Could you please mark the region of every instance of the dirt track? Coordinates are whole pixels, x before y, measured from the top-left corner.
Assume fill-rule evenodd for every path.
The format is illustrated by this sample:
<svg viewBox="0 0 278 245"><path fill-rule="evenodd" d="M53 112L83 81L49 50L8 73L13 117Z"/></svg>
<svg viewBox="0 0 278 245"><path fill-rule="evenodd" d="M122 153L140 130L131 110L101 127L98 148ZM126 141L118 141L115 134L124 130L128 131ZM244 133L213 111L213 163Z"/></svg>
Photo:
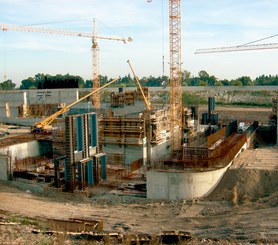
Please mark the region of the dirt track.
<svg viewBox="0 0 278 245"><path fill-rule="evenodd" d="M145 233L156 234L164 230L188 231L200 241L204 238L216 239L215 243L237 243L260 242L278 243L278 163L277 158L278 148L265 149L273 152L273 165L264 169L252 168L248 161L254 162L254 158L250 159L245 155L254 154L263 158L262 150L249 150L239 157L232 168L227 172L217 189L206 199L193 202L185 202L153 201L141 198L121 197L108 193L97 194L93 198L81 200L67 195L62 195L58 197L52 197L27 193L8 184L0 182L0 213L10 213L35 218L83 218L100 219L104 221L104 230L126 233ZM21 234L20 242L45 238L31 236L27 231ZM0 235L0 243L6 241L7 237L3 238L3 232L7 232L5 227L0 225L0 233L2 230L2 238ZM16 235L12 233L17 230L11 226L10 231L11 237ZM19 229L19 233L25 229Z"/></svg>

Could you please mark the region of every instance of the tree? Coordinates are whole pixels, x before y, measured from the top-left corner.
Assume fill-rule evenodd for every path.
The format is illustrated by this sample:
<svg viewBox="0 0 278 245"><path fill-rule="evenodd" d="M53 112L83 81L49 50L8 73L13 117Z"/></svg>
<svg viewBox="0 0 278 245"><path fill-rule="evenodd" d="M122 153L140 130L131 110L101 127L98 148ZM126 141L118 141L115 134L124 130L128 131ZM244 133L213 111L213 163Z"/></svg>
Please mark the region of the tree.
<svg viewBox="0 0 278 245"><path fill-rule="evenodd" d="M207 80L209 78L209 74L204 70L201 70L201 72L200 70L198 74L199 76L202 80Z"/></svg>
<svg viewBox="0 0 278 245"><path fill-rule="evenodd" d="M24 90L25 89L36 88L36 84L34 78L30 77L21 81L20 89Z"/></svg>
<svg viewBox="0 0 278 245"><path fill-rule="evenodd" d="M192 73L186 70L185 69L182 73L182 84L183 86L187 86L190 82L191 74Z"/></svg>
<svg viewBox="0 0 278 245"><path fill-rule="evenodd" d="M232 86L242 86L242 82L238 80L232 80L231 82Z"/></svg>
<svg viewBox="0 0 278 245"><path fill-rule="evenodd" d="M0 83L0 89L3 90L11 90L15 89L16 85L16 84L13 83L12 80L8 79L10 80L3 81L5 82Z"/></svg>
<svg viewBox="0 0 278 245"><path fill-rule="evenodd" d="M45 76L46 77L43 73L39 73L35 75L35 85L37 88L41 88L45 80Z"/></svg>
<svg viewBox="0 0 278 245"><path fill-rule="evenodd" d="M241 82L243 86L247 86L252 85L253 82L252 81L250 77L248 76L243 76L237 79L237 80Z"/></svg>

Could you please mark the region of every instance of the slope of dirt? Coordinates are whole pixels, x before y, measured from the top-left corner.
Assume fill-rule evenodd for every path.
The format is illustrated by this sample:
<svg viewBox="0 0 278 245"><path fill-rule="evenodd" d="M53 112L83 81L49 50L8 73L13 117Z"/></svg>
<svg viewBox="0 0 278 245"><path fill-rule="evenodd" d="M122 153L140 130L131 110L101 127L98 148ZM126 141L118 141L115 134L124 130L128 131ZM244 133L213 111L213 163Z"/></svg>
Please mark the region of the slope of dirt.
<svg viewBox="0 0 278 245"><path fill-rule="evenodd" d="M251 201L255 201L261 198L266 197L278 192L278 171L276 170L247 169L243 168L228 169L220 183L213 192L209 195L208 200L220 201L222 200L231 201L235 204L240 204Z"/></svg>

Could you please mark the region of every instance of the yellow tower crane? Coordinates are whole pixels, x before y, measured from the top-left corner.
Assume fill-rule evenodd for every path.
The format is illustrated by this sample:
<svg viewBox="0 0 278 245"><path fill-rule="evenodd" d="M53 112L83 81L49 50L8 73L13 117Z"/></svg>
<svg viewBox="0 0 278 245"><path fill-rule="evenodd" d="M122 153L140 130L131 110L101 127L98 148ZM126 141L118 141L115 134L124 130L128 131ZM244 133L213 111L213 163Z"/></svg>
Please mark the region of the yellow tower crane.
<svg viewBox="0 0 278 245"><path fill-rule="evenodd" d="M181 72L181 23L180 6L181 0L169 0L169 32L170 70L170 130L171 134L170 145L171 158L181 158L182 138L183 140L182 132L183 134L182 125L182 88L181 83L182 79ZM151 2L153 0L147 0L147 2Z"/></svg>
<svg viewBox="0 0 278 245"><path fill-rule="evenodd" d="M26 26L7 24L0 24L0 30L5 31L11 31L34 32L47 34L62 35L68 36L83 37L92 38L92 45L93 67L93 76L92 78L93 82L93 86L92 84L93 91L99 88L100 87L99 76L99 51L98 53L99 48L97 40L100 39L108 40L121 41L125 43L132 42L132 38L131 37L125 38L121 37L105 36L97 35L96 32L96 22L94 18L94 28L93 33L86 32L82 32L70 30L53 29L49 28L39 27ZM97 97L92 100L94 105L96 109L100 109L100 95L96 93Z"/></svg>

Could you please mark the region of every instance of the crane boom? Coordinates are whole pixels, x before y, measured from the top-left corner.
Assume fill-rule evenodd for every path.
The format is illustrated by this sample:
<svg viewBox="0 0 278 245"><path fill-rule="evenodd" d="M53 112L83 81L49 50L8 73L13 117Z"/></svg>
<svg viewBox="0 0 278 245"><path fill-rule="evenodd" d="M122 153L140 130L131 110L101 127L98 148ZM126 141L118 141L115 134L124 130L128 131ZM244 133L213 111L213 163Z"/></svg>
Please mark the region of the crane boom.
<svg viewBox="0 0 278 245"><path fill-rule="evenodd" d="M278 47L278 43L271 43L267 44L263 44L249 45L243 45L235 46L223 47L213 48L197 49L195 52L195 54L213 53L226 52L241 51L256 50L273 49L277 49Z"/></svg>
<svg viewBox="0 0 278 245"><path fill-rule="evenodd" d="M151 109L149 100L147 98L144 93L141 85L129 60L127 62L133 74L138 87L139 88L144 100L146 107L145 117L146 123L146 127L147 145L147 166L150 166L151 158L151 133L152 135L151 128Z"/></svg>
<svg viewBox="0 0 278 245"><path fill-rule="evenodd" d="M54 120L59 116L63 114L68 111L71 107L75 105L81 101L96 93L120 79L120 78L121 77L117 78L97 89L93 91L81 98L77 100L65 107L48 117L41 121L37 123L35 123L35 127L41 129L51 129L52 127L51 125Z"/></svg>
<svg viewBox="0 0 278 245"><path fill-rule="evenodd" d="M144 100L147 110L150 111L151 109L150 104L144 93L141 85L139 81L137 76L136 75L134 70L129 60L126 62L128 63L131 70L133 74L138 87L139 88Z"/></svg>
<svg viewBox="0 0 278 245"><path fill-rule="evenodd" d="M82 37L93 38L109 40L123 41L124 43L131 42L132 42L132 38L131 37L125 38L120 37L102 36L94 36L94 33L86 32L82 32L69 30L55 29L40 27L35 27L22 25L4 24L0 24L0 29L3 31L13 31L32 32L43 33L47 34L60 35L71 36Z"/></svg>

